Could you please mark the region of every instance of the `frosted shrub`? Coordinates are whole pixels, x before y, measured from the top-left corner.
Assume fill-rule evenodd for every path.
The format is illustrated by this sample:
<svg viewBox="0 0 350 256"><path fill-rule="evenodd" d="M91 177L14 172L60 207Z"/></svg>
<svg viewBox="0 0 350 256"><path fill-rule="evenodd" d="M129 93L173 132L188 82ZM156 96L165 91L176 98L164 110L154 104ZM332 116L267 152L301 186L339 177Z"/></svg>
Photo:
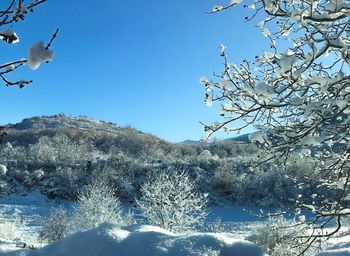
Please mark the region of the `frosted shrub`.
<svg viewBox="0 0 350 256"><path fill-rule="evenodd" d="M291 256L300 255L305 248L296 246L299 242L297 237L305 234L306 230L292 222L286 220L282 217L274 217L257 229L254 234L248 237L247 239L263 248L268 255L273 256ZM307 256L311 256L315 255L315 248L313 247L308 250L301 255Z"/></svg>
<svg viewBox="0 0 350 256"><path fill-rule="evenodd" d="M29 146L28 155L29 158L36 162L42 162L60 164L76 164L82 161L94 161L96 157L102 155L93 145L88 142L84 140L78 142L73 140L68 136L63 134L59 134L51 138L46 136L39 138L38 142Z"/></svg>
<svg viewBox="0 0 350 256"><path fill-rule="evenodd" d="M220 194L226 198L232 199L235 197L236 184L238 181L238 179L236 171L233 167L232 164L226 163L224 163L217 168L215 172L213 182L212 182L215 189L216 190L220 192Z"/></svg>
<svg viewBox="0 0 350 256"><path fill-rule="evenodd" d="M0 239L3 240L11 240L16 238L18 233L17 232L17 228L15 223L13 222L6 222L4 223L0 223Z"/></svg>
<svg viewBox="0 0 350 256"><path fill-rule="evenodd" d="M56 155L54 145L50 138L46 136L44 136L39 138L38 142L29 146L28 151L28 158L36 161L43 162L54 162L56 159Z"/></svg>
<svg viewBox="0 0 350 256"><path fill-rule="evenodd" d="M117 188L122 199L127 199L134 198L135 192L135 188L133 184L132 179L136 179L135 178L128 176L120 176L118 180L114 183L116 183L115 185Z"/></svg>
<svg viewBox="0 0 350 256"><path fill-rule="evenodd" d="M61 207L55 209L53 209L50 214L44 221L42 229L40 233L40 238L49 242L55 241L63 238L67 235L68 231L68 218L67 213L65 209Z"/></svg>
<svg viewBox="0 0 350 256"><path fill-rule="evenodd" d="M45 174L43 170L39 169L33 172L23 171L23 182L26 187L31 188L32 188L40 183L43 179Z"/></svg>
<svg viewBox="0 0 350 256"><path fill-rule="evenodd" d="M6 175L7 171L7 167L4 165L0 165L0 177L2 175Z"/></svg>
<svg viewBox="0 0 350 256"><path fill-rule="evenodd" d="M216 233L228 232L228 228L226 227L225 223L223 223L220 217L218 217L212 222L206 223L205 228L206 231Z"/></svg>
<svg viewBox="0 0 350 256"><path fill-rule="evenodd" d="M81 187L84 181L84 177L82 171L79 169L73 169L69 167L64 168L58 167L54 176L53 177L53 182L52 186L51 186L54 192L55 193L51 196L57 196L63 198L76 198L80 187Z"/></svg>
<svg viewBox="0 0 350 256"><path fill-rule="evenodd" d="M122 212L120 208L121 203L117 197L115 197L114 191L109 187L107 182L103 180L94 180L91 184L87 185L83 191L78 195L78 204L74 208L74 212L71 221L71 228L73 232L82 231L92 229L105 222L111 222L121 224L127 224L123 218Z"/></svg>
<svg viewBox="0 0 350 256"><path fill-rule="evenodd" d="M32 175L34 180L38 181L42 180L45 174L45 172L41 169L37 169L39 170L35 170Z"/></svg>
<svg viewBox="0 0 350 256"><path fill-rule="evenodd" d="M257 205L263 208L274 206L279 206L285 202L288 203L287 199L296 192L294 190L293 184L290 180L285 177L282 172L278 170L273 166L264 166L264 168L256 168L253 173L248 175L244 174L240 174L235 185L236 193L236 197L238 201L243 204L247 204Z"/></svg>
<svg viewBox="0 0 350 256"><path fill-rule="evenodd" d="M6 194L8 186L7 182L0 179L0 196L3 196L1 195Z"/></svg>
<svg viewBox="0 0 350 256"><path fill-rule="evenodd" d="M11 241L15 241L13 240L19 241L23 240L24 235L22 229L24 225L21 220L20 216L16 215L13 215L10 219L8 216L4 216L0 214L0 240Z"/></svg>
<svg viewBox="0 0 350 256"><path fill-rule="evenodd" d="M174 232L185 232L196 228L201 225L202 225L207 213L204 209L204 207L207 202L207 197L195 192L195 185L184 172L177 173L161 172L157 172L152 175L147 182L142 185L141 190L142 197L137 202L144 216L148 219L150 223Z"/></svg>

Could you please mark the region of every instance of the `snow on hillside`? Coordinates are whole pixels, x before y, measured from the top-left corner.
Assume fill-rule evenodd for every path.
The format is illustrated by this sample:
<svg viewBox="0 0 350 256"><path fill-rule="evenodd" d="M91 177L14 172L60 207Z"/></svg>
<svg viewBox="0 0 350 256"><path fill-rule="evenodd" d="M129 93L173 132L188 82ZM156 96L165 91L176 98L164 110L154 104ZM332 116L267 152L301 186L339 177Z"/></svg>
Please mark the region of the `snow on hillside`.
<svg viewBox="0 0 350 256"><path fill-rule="evenodd" d="M68 116L61 114L57 115L51 116L40 116L23 119L20 123L15 124L13 128L17 130L28 130L26 131L41 129L47 129L72 128L82 130L94 130L102 132L108 132L106 133L116 134L120 131L120 127L113 123L109 123L102 121L95 120L86 116L80 116L76 117L72 116Z"/></svg>
<svg viewBox="0 0 350 256"><path fill-rule="evenodd" d="M64 239L51 244L38 250L32 250L17 252L2 252L2 256L13 256L17 255L36 256L62 256L66 255L73 256L97 256L95 255L112 256L118 254L118 256L151 256L160 255L176 256L180 255L187 256L210 256L261 256L265 255L259 247L247 241L230 238L223 235L211 233L197 233L183 236L177 235L158 227L146 225L134 225L126 227L120 227L114 224L106 223L97 228L89 231L74 234Z"/></svg>

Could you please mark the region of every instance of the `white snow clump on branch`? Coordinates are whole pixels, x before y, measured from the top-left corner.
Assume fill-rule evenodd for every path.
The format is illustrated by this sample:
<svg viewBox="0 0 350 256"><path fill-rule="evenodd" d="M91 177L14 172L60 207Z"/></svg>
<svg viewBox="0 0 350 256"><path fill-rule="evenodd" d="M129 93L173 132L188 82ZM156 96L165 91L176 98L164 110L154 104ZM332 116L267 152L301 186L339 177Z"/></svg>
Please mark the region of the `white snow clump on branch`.
<svg viewBox="0 0 350 256"><path fill-rule="evenodd" d="M44 46L44 42L41 41L36 43L29 49L28 60L28 62L27 63L30 69L35 70L39 67L42 62L46 62L50 61L53 57L53 52L49 50Z"/></svg>

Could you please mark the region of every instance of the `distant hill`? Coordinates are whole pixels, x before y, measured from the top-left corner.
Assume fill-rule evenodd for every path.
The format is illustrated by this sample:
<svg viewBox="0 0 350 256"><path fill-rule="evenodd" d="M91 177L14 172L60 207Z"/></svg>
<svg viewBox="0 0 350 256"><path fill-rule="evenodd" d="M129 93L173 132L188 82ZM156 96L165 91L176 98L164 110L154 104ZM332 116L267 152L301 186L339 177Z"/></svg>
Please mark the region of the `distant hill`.
<svg viewBox="0 0 350 256"><path fill-rule="evenodd" d="M249 134L244 134L242 135L241 135L231 138L225 140L225 141L229 141L242 142L249 142Z"/></svg>
<svg viewBox="0 0 350 256"><path fill-rule="evenodd" d="M100 150L107 152L113 147L119 148L122 151L134 151L125 153L130 154L134 154L138 155L142 151L154 150L156 148L167 151L171 149L173 144L150 134L144 133L131 127L122 127L110 122L100 121L84 116L77 117L60 114L59 115L34 117L24 119L20 122L16 124L5 125L7 136L4 137L3 142L9 142L16 146L27 146L35 143L43 136L52 137L63 134L76 141L87 140L93 143Z"/></svg>
<svg viewBox="0 0 350 256"><path fill-rule="evenodd" d="M226 139L220 140L216 140L212 143L221 142L243 142L248 143L249 141L249 134L243 134L238 136ZM180 144L194 145L198 145L202 143L201 141L193 140L187 139L189 140L185 140L179 143Z"/></svg>
<svg viewBox="0 0 350 256"><path fill-rule="evenodd" d="M120 131L120 127L113 123L109 122L109 123L102 121L95 120L86 116L80 116L76 117L72 116L67 116L63 114L58 114L60 115L33 117L24 119L19 123L14 125L15 130L30 131L41 129L67 129L71 128L83 131L90 130L109 133L116 134Z"/></svg>
<svg viewBox="0 0 350 256"><path fill-rule="evenodd" d="M145 133L131 127L122 127L110 122L100 121L84 116L69 116L61 114L50 116L39 116L27 118L16 124L7 125L7 136L4 137L3 142L9 142L14 146L27 146L37 143L40 138L44 136L51 138L60 135L64 135L77 142L87 141L93 144L98 150L107 153L111 150L118 151L132 158L149 157L155 160L161 156L168 156L172 155L175 157L196 155L206 149L212 153L223 157L234 156L239 147L243 151L251 145L241 145L249 142L247 134L224 140L220 140L210 143L204 143L194 140L186 140L180 143L172 143L159 138L153 135Z"/></svg>
<svg viewBox="0 0 350 256"><path fill-rule="evenodd" d="M185 140L181 142L179 142L179 144L192 145L197 145L202 143L199 141L193 140L187 139L189 140Z"/></svg>
<svg viewBox="0 0 350 256"><path fill-rule="evenodd" d="M59 114L59 115L35 117L27 118L16 124L5 125L7 136L4 137L4 142L10 142L15 145L20 145L24 146L30 144L36 143L40 137L45 136L52 137L59 134L64 134L73 139L78 139L82 137L87 138L95 139L100 136L115 137L121 132L121 128L114 124L96 120L83 116L75 117Z"/></svg>

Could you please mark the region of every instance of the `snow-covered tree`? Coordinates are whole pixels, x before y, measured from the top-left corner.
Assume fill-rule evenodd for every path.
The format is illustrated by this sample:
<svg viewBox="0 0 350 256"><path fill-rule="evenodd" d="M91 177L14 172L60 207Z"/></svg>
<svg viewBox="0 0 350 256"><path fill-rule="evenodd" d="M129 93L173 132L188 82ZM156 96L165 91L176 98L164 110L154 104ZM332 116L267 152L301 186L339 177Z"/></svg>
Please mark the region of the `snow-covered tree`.
<svg viewBox="0 0 350 256"><path fill-rule="evenodd" d="M109 186L107 181L103 180L94 180L91 184L87 185L84 189L78 196L78 203L74 208L74 212L71 221L71 231L74 232L87 230L95 228L99 225L105 222L111 222L119 224L130 224L125 222L130 221L130 220L123 218L123 214L120 208L121 204L119 200L116 196L113 190Z"/></svg>
<svg viewBox="0 0 350 256"><path fill-rule="evenodd" d="M223 73L216 74L213 80L204 77L200 79L206 90L206 105L211 106L215 101L221 103L221 113L223 121L204 126L208 136L221 129L233 132L239 132L244 128L253 124L258 131L250 135L250 140L264 148L265 155L261 155L261 162L273 160L282 168L284 164L292 153L297 153L301 157L314 157L319 163L313 174L297 184L301 193L290 199L294 203L297 215L300 208L307 208L315 214L315 219L304 222L315 230L306 238L305 244L310 244L317 239L331 236L340 230L343 217L350 215L350 160L350 115L350 84L349 80L350 48L350 3L346 0L255 0L245 4L253 13L245 19L263 18L258 24L264 36L269 39L270 49L257 55L254 61L245 60L240 64L229 62L225 45L220 45L220 53L224 63ZM318 180L324 192L319 194L314 194L312 198L305 198L302 193L303 189L309 186L308 180ZM223 11L238 4L243 0L232 0L225 6L216 5L211 12ZM329 223L335 221L334 229L324 234L323 228Z"/></svg>
<svg viewBox="0 0 350 256"><path fill-rule="evenodd" d="M174 172L160 171L154 173L149 178L149 180L142 185L141 190L142 197L137 202L144 216L148 219L151 224L154 224L171 231L178 232L185 232L196 228L201 225L207 215L207 213L204 207L207 202L206 196L200 194L195 191L195 185L193 181L191 181L187 174L183 172Z"/></svg>
<svg viewBox="0 0 350 256"><path fill-rule="evenodd" d="M53 209L48 217L44 219L42 229L39 234L41 239L46 241L49 242L55 241L64 238L68 233L68 218L66 210L62 207L58 207L58 208Z"/></svg>

